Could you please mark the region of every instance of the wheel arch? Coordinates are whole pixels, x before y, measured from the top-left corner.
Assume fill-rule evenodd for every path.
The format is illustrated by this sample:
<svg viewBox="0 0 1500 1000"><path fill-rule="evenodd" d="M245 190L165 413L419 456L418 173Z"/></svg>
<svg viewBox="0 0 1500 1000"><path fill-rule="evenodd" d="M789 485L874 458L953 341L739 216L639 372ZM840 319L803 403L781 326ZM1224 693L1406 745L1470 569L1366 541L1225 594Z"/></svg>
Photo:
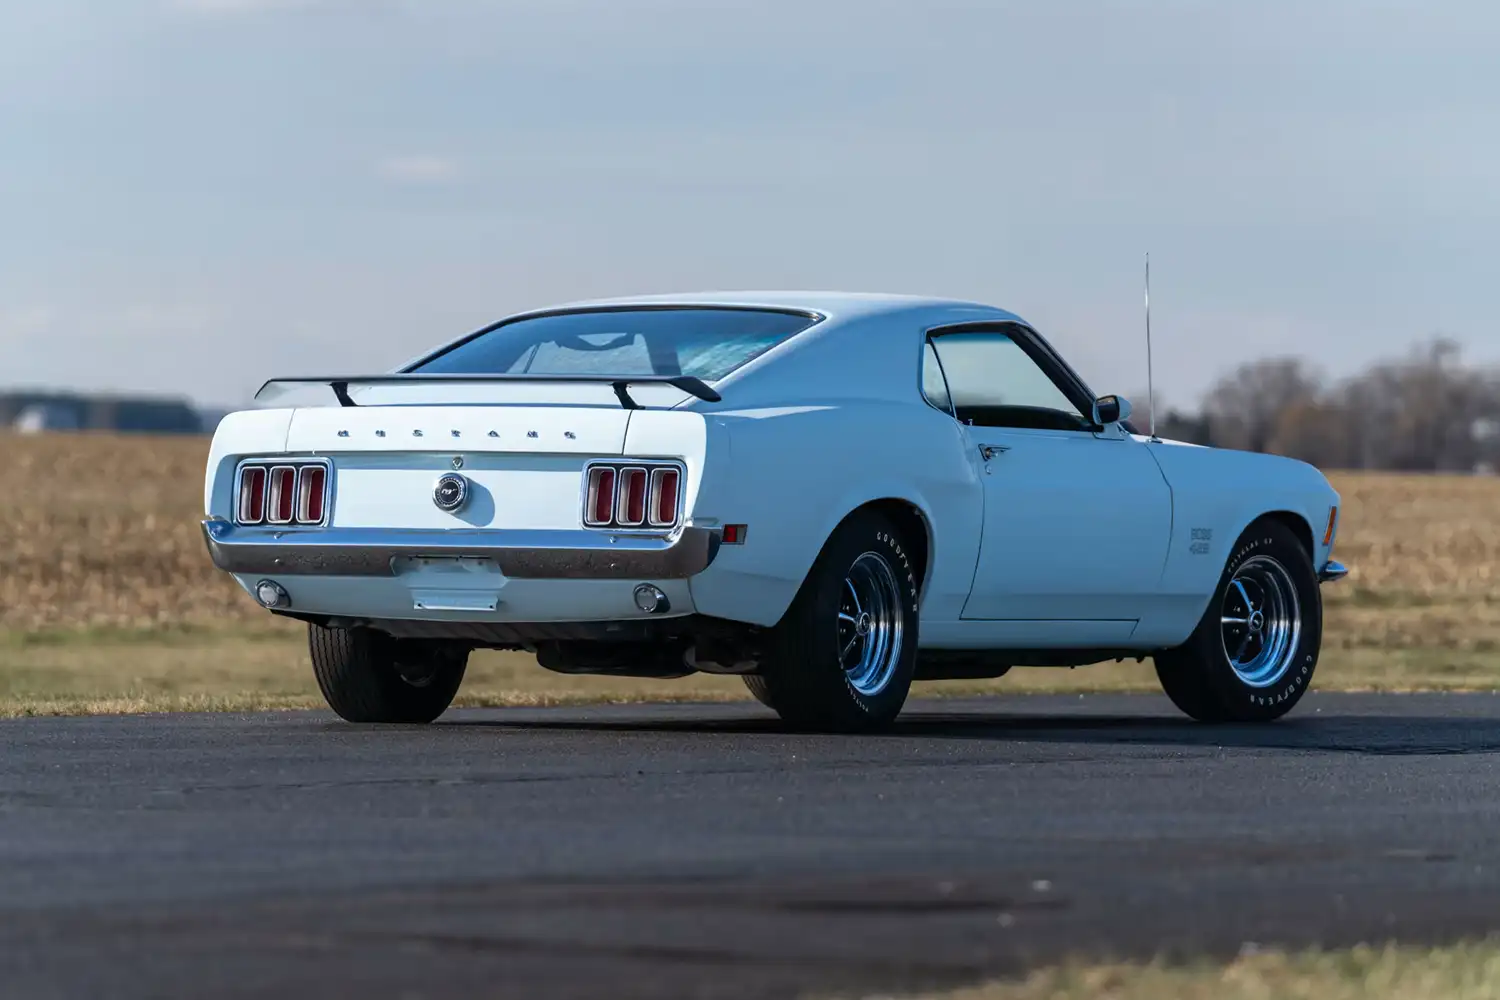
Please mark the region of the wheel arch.
<svg viewBox="0 0 1500 1000"><path fill-rule="evenodd" d="M1315 552L1313 530L1310 524L1303 515L1289 510L1271 510L1262 515L1254 520L1267 519L1282 523L1292 531L1302 545L1310 560L1314 558Z"/></svg>
<svg viewBox="0 0 1500 1000"><path fill-rule="evenodd" d="M896 526L909 548L913 560L919 598L926 592L930 571L933 544L931 520L922 507L914 502L903 498L892 496L868 501L856 507L843 517L829 533L829 537L850 519L866 511L878 512L891 520Z"/></svg>
<svg viewBox="0 0 1500 1000"><path fill-rule="evenodd" d="M843 525L864 513L877 512L891 520L903 536L914 562L914 576L917 582L919 604L926 592L932 569L933 535L932 520L925 508L918 502L894 493L859 502L851 506L847 502L840 507L847 511L828 525L814 554L807 562L797 583L798 592L805 585L833 538Z"/></svg>
<svg viewBox="0 0 1500 1000"><path fill-rule="evenodd" d="M1305 515L1289 509L1282 508L1267 510L1250 517L1246 520L1234 537L1238 539L1256 523L1262 521L1273 521L1281 524L1288 528L1298 540L1311 561L1316 555L1313 530Z"/></svg>

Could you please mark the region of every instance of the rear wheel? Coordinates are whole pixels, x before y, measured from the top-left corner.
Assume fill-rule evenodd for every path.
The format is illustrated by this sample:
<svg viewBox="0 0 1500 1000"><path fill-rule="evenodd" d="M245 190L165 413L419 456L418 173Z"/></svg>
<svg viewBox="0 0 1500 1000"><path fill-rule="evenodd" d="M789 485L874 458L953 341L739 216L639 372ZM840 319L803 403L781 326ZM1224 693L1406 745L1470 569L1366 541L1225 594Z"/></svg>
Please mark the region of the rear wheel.
<svg viewBox="0 0 1500 1000"><path fill-rule="evenodd" d="M835 530L781 622L771 631L758 676L744 679L752 694L793 725L840 730L866 729L888 724L899 714L908 694L915 666L918 621L917 584L905 542L889 519L872 510L856 513Z"/></svg>
<svg viewBox="0 0 1500 1000"><path fill-rule="evenodd" d="M1254 522L1238 540L1202 619L1185 644L1155 656L1156 671L1166 694L1185 713L1200 721L1270 721L1289 712L1305 693L1314 674L1321 643L1321 593L1309 553L1293 531L1281 521L1269 518Z"/></svg>
<svg viewBox="0 0 1500 1000"><path fill-rule="evenodd" d="M449 707L462 681L467 666L468 650L443 643L395 639L386 634L367 629L330 628L309 624L309 647L315 677L328 705L344 720L361 723L430 723Z"/></svg>

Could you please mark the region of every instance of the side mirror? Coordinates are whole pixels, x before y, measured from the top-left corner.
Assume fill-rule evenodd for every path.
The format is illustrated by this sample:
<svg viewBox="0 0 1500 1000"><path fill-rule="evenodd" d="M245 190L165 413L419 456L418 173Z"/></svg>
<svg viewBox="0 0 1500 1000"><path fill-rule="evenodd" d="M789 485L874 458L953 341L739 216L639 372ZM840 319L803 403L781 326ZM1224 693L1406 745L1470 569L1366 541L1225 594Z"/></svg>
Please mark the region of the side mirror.
<svg viewBox="0 0 1500 1000"><path fill-rule="evenodd" d="M1114 395L1101 396L1094 402L1093 411L1093 420L1096 425L1103 426L1127 420L1132 412L1131 405L1127 399Z"/></svg>

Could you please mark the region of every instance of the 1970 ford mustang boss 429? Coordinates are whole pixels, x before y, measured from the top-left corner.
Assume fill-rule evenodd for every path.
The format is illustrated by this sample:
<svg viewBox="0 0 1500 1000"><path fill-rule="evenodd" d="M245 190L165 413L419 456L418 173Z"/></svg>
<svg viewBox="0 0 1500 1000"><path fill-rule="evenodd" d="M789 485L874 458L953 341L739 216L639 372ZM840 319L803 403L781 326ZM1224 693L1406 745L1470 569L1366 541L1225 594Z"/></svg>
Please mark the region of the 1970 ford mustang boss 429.
<svg viewBox="0 0 1500 1000"><path fill-rule="evenodd" d="M846 729L886 724L898 715L914 679L996 677L1016 666L1068 666L1150 656L1170 700L1195 720L1269 720L1287 713L1309 687L1321 642L1321 583L1345 574L1331 558L1340 498L1317 469L1285 458L1160 441L1133 432L1125 399L1096 395L1033 328L1013 313L974 303L891 296L781 293L637 298L587 303L515 315L385 374L271 380L259 399L316 392L318 405L245 409L219 424L207 468L205 537L213 561L269 611L308 623L313 670L330 706L347 721L430 722L451 704L473 648L526 649L552 671L666 677L702 672L740 674L753 695L794 725Z"/></svg>

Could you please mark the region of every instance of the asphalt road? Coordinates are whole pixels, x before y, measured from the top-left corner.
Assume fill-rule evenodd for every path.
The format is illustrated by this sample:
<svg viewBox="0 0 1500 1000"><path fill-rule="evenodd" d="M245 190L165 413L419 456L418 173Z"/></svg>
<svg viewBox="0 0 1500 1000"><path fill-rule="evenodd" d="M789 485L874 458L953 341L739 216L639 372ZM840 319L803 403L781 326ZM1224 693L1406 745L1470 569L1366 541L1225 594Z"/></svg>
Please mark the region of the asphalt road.
<svg viewBox="0 0 1500 1000"><path fill-rule="evenodd" d="M1248 944L1340 944L1366 939L1440 940L1500 928L1500 696L1311 696L1292 717L1269 727L1201 727L1182 720L1162 697L1073 697L913 703L894 734L859 738L784 734L758 705L456 711L428 728L355 728L322 713L22 720L0 723L0 995L22 997L764 997L965 983L1067 954L1231 953Z"/></svg>

